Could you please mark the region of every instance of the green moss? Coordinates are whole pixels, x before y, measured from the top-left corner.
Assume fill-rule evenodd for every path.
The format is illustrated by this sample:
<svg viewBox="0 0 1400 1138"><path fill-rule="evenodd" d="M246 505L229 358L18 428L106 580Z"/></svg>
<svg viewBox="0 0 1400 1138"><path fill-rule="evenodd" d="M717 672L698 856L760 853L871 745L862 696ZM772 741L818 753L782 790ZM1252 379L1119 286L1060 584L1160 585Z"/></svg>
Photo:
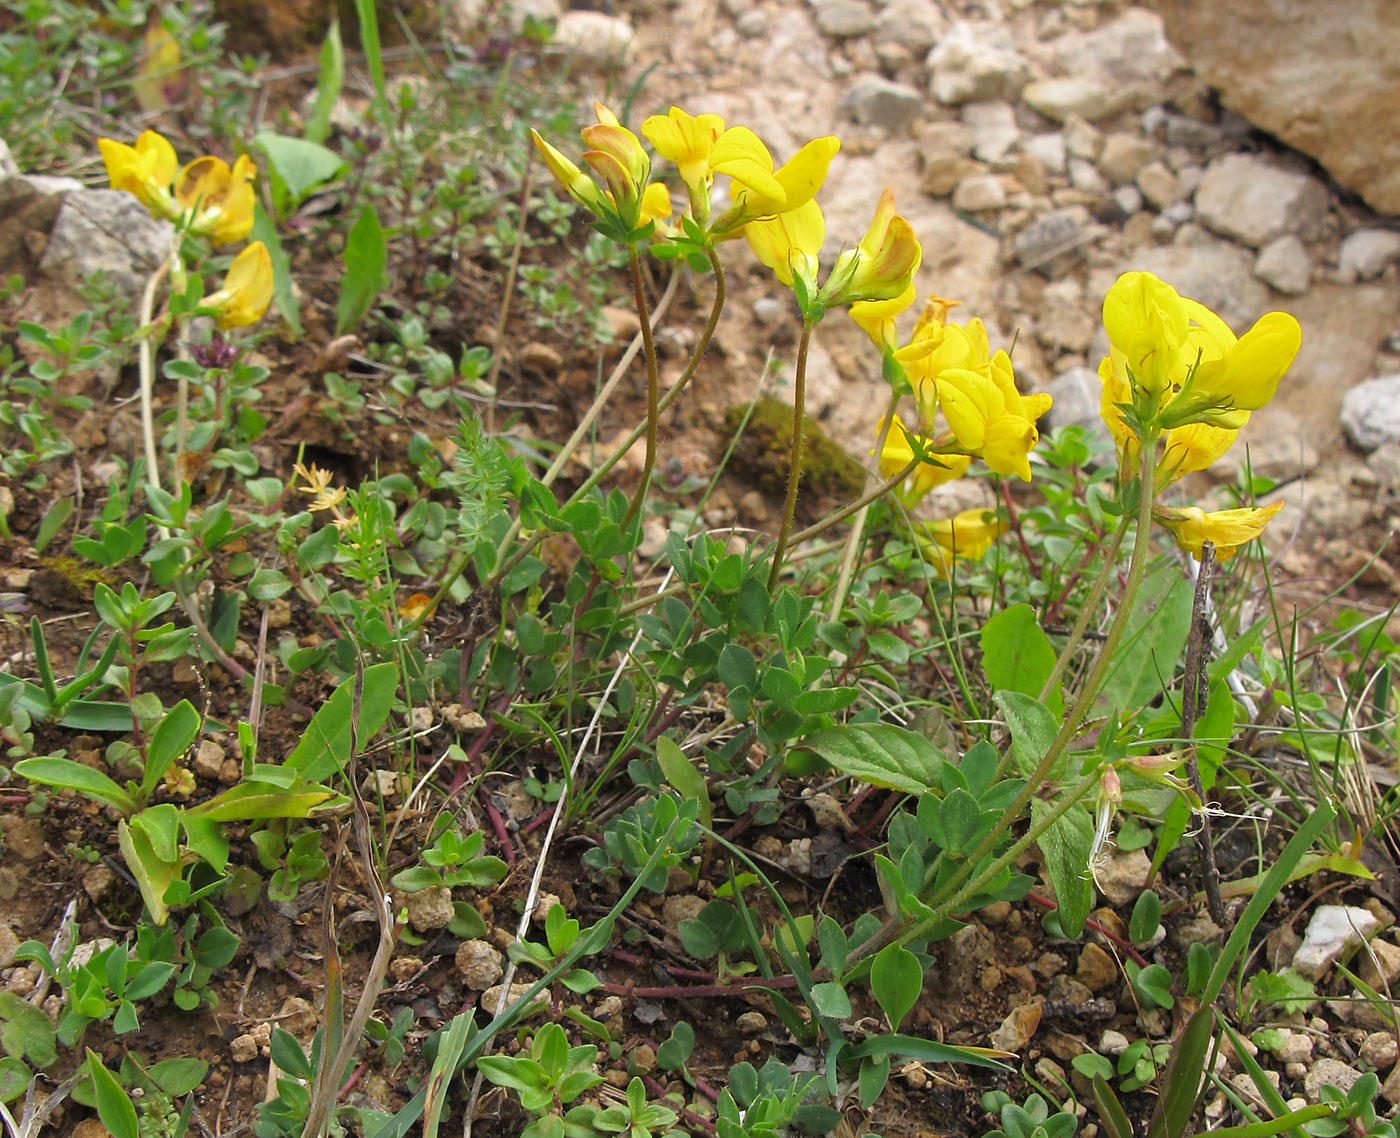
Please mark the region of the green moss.
<svg viewBox="0 0 1400 1138"><path fill-rule="evenodd" d="M775 399L760 399L729 462L733 472L767 492L782 494L786 487L792 438L793 413L791 407ZM858 497L865 486L865 470L835 442L813 418L804 415L804 440L800 490L815 497L839 502ZM748 404L737 404L725 411L725 446L739 429L748 410Z"/></svg>

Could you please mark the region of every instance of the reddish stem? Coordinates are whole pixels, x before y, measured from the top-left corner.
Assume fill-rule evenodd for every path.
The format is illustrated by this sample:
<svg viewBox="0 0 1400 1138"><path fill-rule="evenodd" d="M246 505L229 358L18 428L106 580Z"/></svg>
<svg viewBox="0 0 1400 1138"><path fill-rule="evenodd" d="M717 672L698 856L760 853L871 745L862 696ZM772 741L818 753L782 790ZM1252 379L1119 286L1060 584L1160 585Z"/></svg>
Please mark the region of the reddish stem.
<svg viewBox="0 0 1400 1138"><path fill-rule="evenodd" d="M743 980L732 983L690 986L671 986L639 987L625 984L603 983L601 989L613 994L649 999L679 999L724 996L747 990L761 991L796 987L796 977L784 976L760 980Z"/></svg>
<svg viewBox="0 0 1400 1138"><path fill-rule="evenodd" d="M516 861L515 851L501 814L487 796L484 800L485 809L501 846L504 858L508 866L513 866Z"/></svg>
<svg viewBox="0 0 1400 1138"><path fill-rule="evenodd" d="M1100 934L1120 948L1135 962L1144 967L1149 963L1129 941L1108 929L1092 918L1085 921L1086 927ZM1027 901L1054 912L1058 907L1057 903L1049 898L1032 892L1026 895Z"/></svg>

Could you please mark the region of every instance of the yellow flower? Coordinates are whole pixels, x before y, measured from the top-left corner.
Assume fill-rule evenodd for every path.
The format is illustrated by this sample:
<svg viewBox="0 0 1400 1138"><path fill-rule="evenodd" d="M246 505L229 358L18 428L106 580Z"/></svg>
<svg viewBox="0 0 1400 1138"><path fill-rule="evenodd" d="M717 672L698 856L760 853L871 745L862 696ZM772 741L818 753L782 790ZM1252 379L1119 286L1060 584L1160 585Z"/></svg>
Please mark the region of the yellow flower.
<svg viewBox="0 0 1400 1138"><path fill-rule="evenodd" d="M1123 274L1107 293L1103 307L1103 321L1112 349L1119 354L1136 387L1149 394L1160 395L1169 386L1169 376L1187 336L1188 322L1186 307L1176 290L1148 272L1135 271Z"/></svg>
<svg viewBox="0 0 1400 1138"><path fill-rule="evenodd" d="M981 320L975 317L964 326L943 323L937 316L946 316L946 303L934 298L920 316L909 343L894 352L895 359L904 366L919 406L921 428L930 429L937 400L935 381L940 374L950 369L966 369L990 377L990 350L985 328Z"/></svg>
<svg viewBox="0 0 1400 1138"><path fill-rule="evenodd" d="M981 558L1003 531L999 517L991 510L973 509L961 512L952 518L919 523L920 548L924 556L945 579L950 578L955 560L975 560Z"/></svg>
<svg viewBox="0 0 1400 1138"><path fill-rule="evenodd" d="M529 133L547 167L562 187L577 201L596 215L601 216L608 204L606 197L590 177L583 172L556 148L545 140L532 128Z"/></svg>
<svg viewBox="0 0 1400 1138"><path fill-rule="evenodd" d="M840 140L831 135L809 141L786 163L775 171L771 154L755 134L746 127L730 127L716 140L710 156L710 168L713 173L726 174L731 178L731 205L713 224L712 231L718 238L735 236L750 222L794 210L813 200L824 181L832 159L840 147Z"/></svg>
<svg viewBox="0 0 1400 1138"><path fill-rule="evenodd" d="M345 499L347 492L344 487L334 487L330 485L333 477L332 473L313 464L309 468L298 461L293 468L294 474L304 479L304 485L297 488L303 493L314 496L308 508L312 512L334 510Z"/></svg>
<svg viewBox="0 0 1400 1138"><path fill-rule="evenodd" d="M265 313L272 299L274 280L270 256L264 244L260 241L247 245L234 260L225 278L224 287L203 300L200 308L213 311L218 325L224 329L256 323Z"/></svg>
<svg viewBox="0 0 1400 1138"><path fill-rule="evenodd" d="M688 191L695 220L702 226L709 221L709 191L712 183L711 156L715 143L724 132L725 122L721 116L713 114L690 115L678 107L672 106L667 115L655 115L644 120L641 130L659 155L675 164Z"/></svg>
<svg viewBox="0 0 1400 1138"><path fill-rule="evenodd" d="M583 153L583 159L592 168L594 177L588 175L532 129L531 137L551 172L566 191L599 218L610 218L629 233L641 224L650 171L650 160L637 137L621 124L613 112L600 102L594 104L597 121L580 132L589 149Z"/></svg>
<svg viewBox="0 0 1400 1138"><path fill-rule="evenodd" d="M895 320L897 316L911 306L916 298L916 288L912 281L904 292L891 299L858 301L851 304L848 310L850 317L860 326L885 355L893 354L898 345L898 337Z"/></svg>
<svg viewBox="0 0 1400 1138"><path fill-rule="evenodd" d="M892 192L886 187L879 200L872 223L856 249L848 250L839 257L822 290L822 302L830 307L855 301L886 300L900 296L909 288L921 258L921 247L908 221L897 213Z"/></svg>
<svg viewBox="0 0 1400 1138"><path fill-rule="evenodd" d="M800 276L807 286L809 295L814 292L819 253L825 236L824 218L817 202L813 199L795 210L788 211L771 218L750 222L744 229L745 236L752 250L762 263L774 272L783 285L793 287L794 275Z"/></svg>
<svg viewBox="0 0 1400 1138"><path fill-rule="evenodd" d="M979 455L991 470L1030 481L1031 475L1028 454L1038 440L1036 420L1050 408L1051 397L1043 392L1023 397L1016 386L1009 356L1000 349L990 360L990 375L957 367L942 371L934 381L939 403L951 429L960 444L971 453Z"/></svg>
<svg viewBox="0 0 1400 1138"><path fill-rule="evenodd" d="M664 183L656 182L647 186L642 198L639 225L645 225L651 222L656 222L660 228L665 228L671 216L672 208L670 193Z"/></svg>
<svg viewBox="0 0 1400 1138"><path fill-rule="evenodd" d="M171 218L177 212L169 188L178 171L178 158L172 145L161 134L149 129L138 137L134 147L105 138L98 139L98 143L112 188L133 194L155 218Z"/></svg>
<svg viewBox="0 0 1400 1138"><path fill-rule="evenodd" d="M1181 548L1200 559L1203 543L1208 540L1215 545L1215 558L1221 562L1229 561L1239 547L1259 537L1272 517L1282 509L1284 503L1280 501L1264 508L1243 508L1213 512L1206 512L1197 507L1172 508L1158 507L1153 510L1153 517L1170 530Z"/></svg>
<svg viewBox="0 0 1400 1138"><path fill-rule="evenodd" d="M898 491L899 498L907 506L913 506L935 487L963 476L970 462L970 455L944 455L929 458L920 463ZM927 453L932 445L929 440L911 434L897 413L893 418L880 455L880 470L883 477L890 478L908 466L915 458L914 442L918 441L921 452ZM880 420L879 429L883 429L884 421Z"/></svg>
<svg viewBox="0 0 1400 1138"><path fill-rule="evenodd" d="M1236 340L1226 327L1213 341L1225 351L1212 358L1204 354L1182 389L1162 412L1161 423L1168 427L1190 423L1208 423L1220 428L1239 429L1248 420L1250 411L1261 409L1273 398L1283 374L1289 369L1301 345L1301 327L1292 315L1277 311L1264 314L1243 337Z"/></svg>
<svg viewBox="0 0 1400 1138"><path fill-rule="evenodd" d="M221 159L211 156L202 157L186 165L175 180L174 199L180 213L189 215L189 231L207 236L216 245L246 240L253 224L254 196L252 184L257 172L256 166L246 154L236 159L232 169Z"/></svg>

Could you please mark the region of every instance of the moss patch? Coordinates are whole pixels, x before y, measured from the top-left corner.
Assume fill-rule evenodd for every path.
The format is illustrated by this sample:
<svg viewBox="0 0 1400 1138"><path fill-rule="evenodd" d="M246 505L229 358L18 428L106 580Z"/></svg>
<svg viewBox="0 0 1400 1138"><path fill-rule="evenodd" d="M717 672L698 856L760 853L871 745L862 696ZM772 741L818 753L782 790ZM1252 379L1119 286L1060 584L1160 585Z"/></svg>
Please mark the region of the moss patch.
<svg viewBox="0 0 1400 1138"><path fill-rule="evenodd" d="M763 399L758 401L730 460L731 471L767 492L779 494L785 492L792 437L793 408L777 400ZM835 442L813 418L804 415L804 441L799 490L820 499L839 502L858 497L865 486L865 470ZM721 452L743 423L748 404L737 404L726 409L724 443Z"/></svg>

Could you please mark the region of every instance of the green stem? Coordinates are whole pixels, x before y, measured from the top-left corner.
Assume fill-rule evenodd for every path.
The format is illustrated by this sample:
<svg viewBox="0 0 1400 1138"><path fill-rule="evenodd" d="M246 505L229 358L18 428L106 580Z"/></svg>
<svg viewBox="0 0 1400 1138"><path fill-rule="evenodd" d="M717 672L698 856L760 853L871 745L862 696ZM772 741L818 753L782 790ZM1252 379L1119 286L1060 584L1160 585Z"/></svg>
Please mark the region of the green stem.
<svg viewBox="0 0 1400 1138"><path fill-rule="evenodd" d="M141 420L148 482L160 489L159 464L156 445L153 406L153 394L156 345L154 339L157 330L152 327L156 292L161 282L171 271L179 251L177 247L171 249L161 263L152 273L144 286L138 320L138 368Z"/></svg>
<svg viewBox="0 0 1400 1138"><path fill-rule="evenodd" d="M850 585L870 503L866 503L857 510L839 568L838 577L833 593L828 619L833 622L838 620ZM878 470L882 453L900 397L898 393L892 392L890 396L875 446L876 469ZM867 492L876 476L872 473L867 476Z"/></svg>
<svg viewBox="0 0 1400 1138"><path fill-rule="evenodd" d="M1050 812L1022 838L969 883L968 878L1025 809L1077 733L1103 683L1134 610L1134 605L1146 568L1149 553L1153 485L1152 481L1157 439L1155 431L1142 440L1139 480L1139 503L1136 534L1123 596L1091 671L1056 736L1017 797L945 886L946 897L929 915L898 936L902 943L918 938L965 903L1014 860L1017 855L1097 783L1097 778L1084 780L1062 798ZM900 921L892 919L851 955L855 960L894 938ZM1125 530L1130 520L1125 513L1119 528Z"/></svg>
<svg viewBox="0 0 1400 1138"><path fill-rule="evenodd" d="M776 588L780 577L783 560L789 541L797 497L804 446L804 415L806 371L808 352L813 326L811 319L804 319L795 366L794 387L794 414L787 489L783 517L774 553L768 584L770 595Z"/></svg>
<svg viewBox="0 0 1400 1138"><path fill-rule="evenodd" d="M655 466L658 448L659 396L659 381L658 366L640 262L636 246L628 244L628 258L635 305L640 321L646 367L647 395L646 426L646 449L643 469L637 489L628 507L620 528L625 533L641 511Z"/></svg>
<svg viewBox="0 0 1400 1138"><path fill-rule="evenodd" d="M821 519L817 522L793 535L788 544L793 545L799 544L819 535L852 515L865 508L905 481L916 469L921 460L917 456L898 472L867 491L860 497Z"/></svg>
<svg viewBox="0 0 1400 1138"><path fill-rule="evenodd" d="M1112 537L1105 553L1103 566L1094 581L1068 637L1038 697L1043 704L1061 679L1070 660L1085 636L1116 568L1118 554L1127 526L1121 523Z"/></svg>

